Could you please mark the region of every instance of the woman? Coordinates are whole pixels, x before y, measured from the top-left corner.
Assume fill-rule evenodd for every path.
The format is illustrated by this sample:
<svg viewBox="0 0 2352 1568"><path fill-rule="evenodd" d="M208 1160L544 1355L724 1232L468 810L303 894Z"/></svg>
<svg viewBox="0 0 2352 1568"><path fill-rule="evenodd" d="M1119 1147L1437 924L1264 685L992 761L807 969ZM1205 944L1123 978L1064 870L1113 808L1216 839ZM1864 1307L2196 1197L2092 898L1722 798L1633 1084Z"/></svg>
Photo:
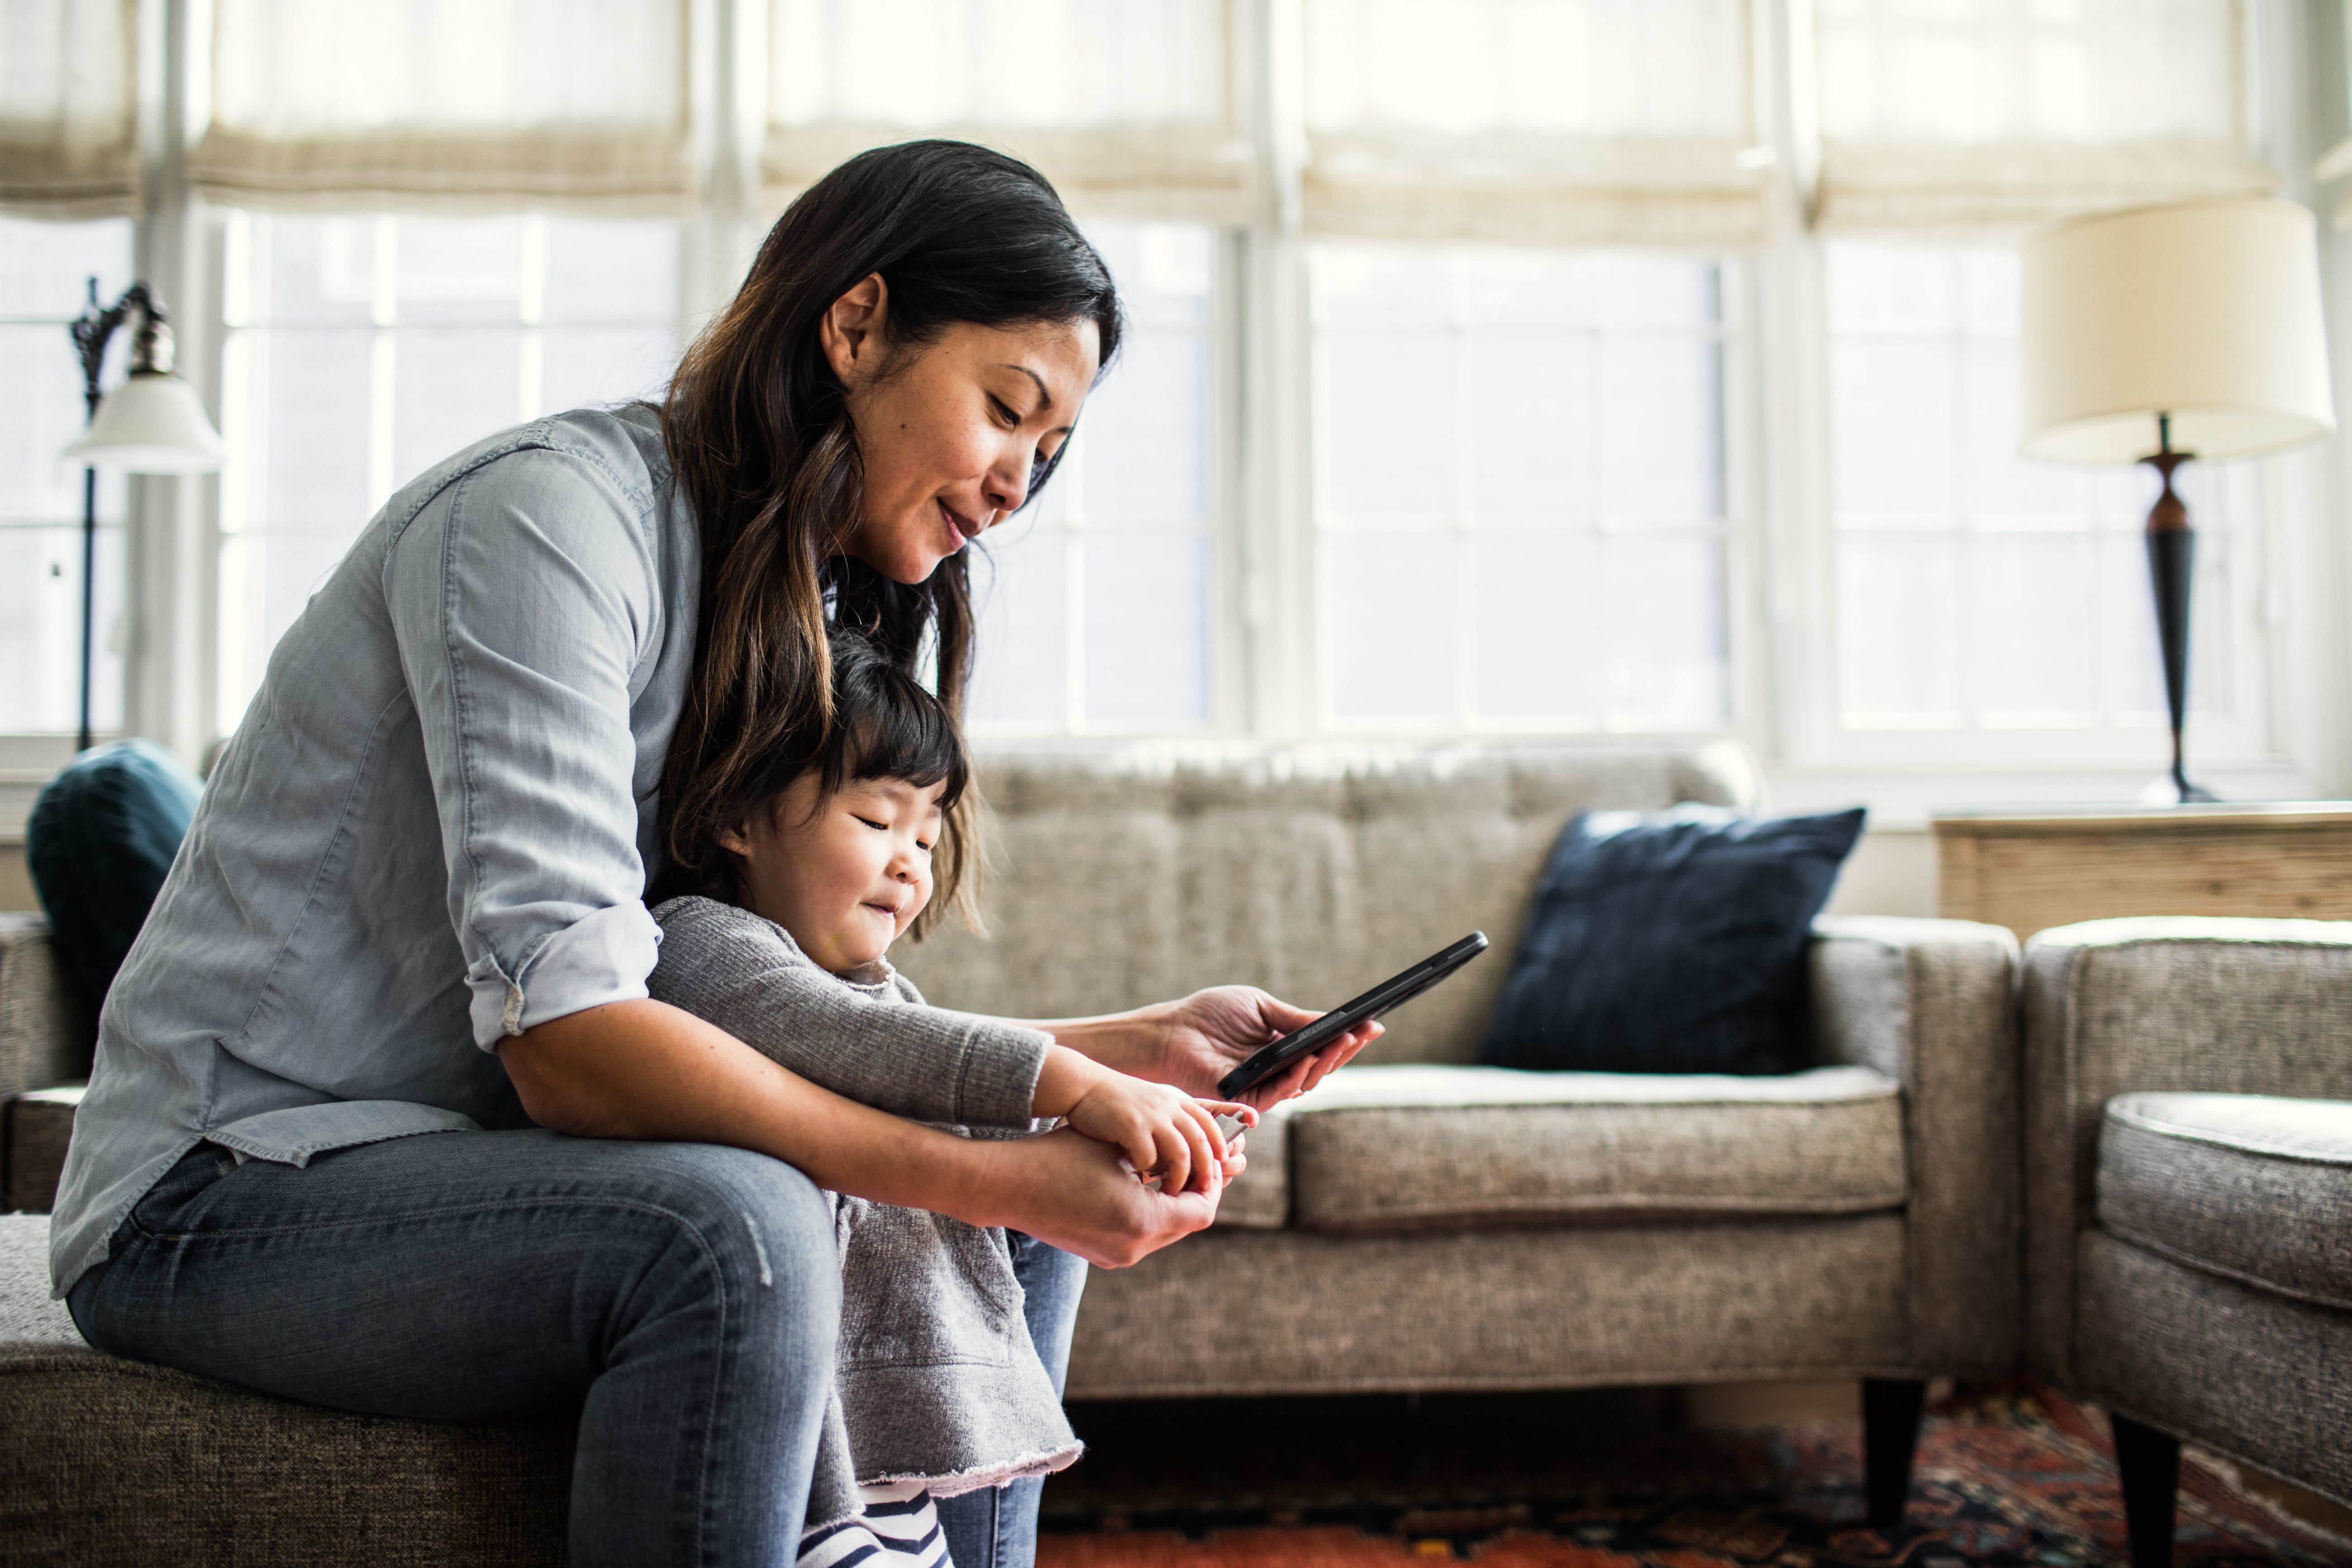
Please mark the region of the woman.
<svg viewBox="0 0 2352 1568"><path fill-rule="evenodd" d="M834 1350L839 1289L823 1188L1009 1228L1099 1264L1126 1265L1212 1221L1217 1194L1150 1192L1089 1139L969 1142L846 1101L645 993L658 938L642 895L668 843L688 844L749 761L826 714L825 617L853 618L960 706L971 640L963 545L1024 503L1050 471L1120 327L1109 276L1041 178L1012 160L960 143L926 142L853 159L798 200L769 237L740 294L687 353L665 405L543 420L462 452L394 497L279 645L248 718L223 753L181 856L110 995L53 1225L53 1278L86 1336L101 1348L341 1408L449 1420L580 1409L570 1534L574 1563L788 1563L793 1554ZM1043 1026L1105 1063L1204 1093L1239 1056L1309 1016L1251 990L1227 988L1129 1014ZM966 1568L1023 1547L1034 1495L978 1498L950 1527ZM1032 1321L1048 1357L1066 1355L1077 1272L1031 1248ZM1363 1043L1354 1038L1254 1099L1262 1105L1311 1085ZM968 822L942 841L941 892L972 859Z"/></svg>

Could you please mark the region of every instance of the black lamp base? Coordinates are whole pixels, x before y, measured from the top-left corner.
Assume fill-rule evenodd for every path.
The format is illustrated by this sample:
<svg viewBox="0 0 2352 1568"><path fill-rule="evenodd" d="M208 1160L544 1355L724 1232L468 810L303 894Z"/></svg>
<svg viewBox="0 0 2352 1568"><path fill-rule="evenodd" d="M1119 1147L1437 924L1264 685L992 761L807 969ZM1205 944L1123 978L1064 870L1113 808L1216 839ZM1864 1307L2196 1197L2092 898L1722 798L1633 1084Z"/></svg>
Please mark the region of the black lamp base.
<svg viewBox="0 0 2352 1568"><path fill-rule="evenodd" d="M2142 805L2168 805L2214 802L2220 797L2190 781L2185 770L2183 738L2188 708L2187 692L2190 654L2189 614L2194 572L2195 538L2185 504L2173 487L2173 472L2191 456L2171 450L2169 416L2159 417L2159 452L2146 459L2161 476L2162 489L2147 519L2146 540L2165 683L2172 761L2170 767L2141 794Z"/></svg>
<svg viewBox="0 0 2352 1568"><path fill-rule="evenodd" d="M2200 784L2168 773L2159 776L2143 790L2138 797L2139 804L2158 806L2220 802L2221 797Z"/></svg>

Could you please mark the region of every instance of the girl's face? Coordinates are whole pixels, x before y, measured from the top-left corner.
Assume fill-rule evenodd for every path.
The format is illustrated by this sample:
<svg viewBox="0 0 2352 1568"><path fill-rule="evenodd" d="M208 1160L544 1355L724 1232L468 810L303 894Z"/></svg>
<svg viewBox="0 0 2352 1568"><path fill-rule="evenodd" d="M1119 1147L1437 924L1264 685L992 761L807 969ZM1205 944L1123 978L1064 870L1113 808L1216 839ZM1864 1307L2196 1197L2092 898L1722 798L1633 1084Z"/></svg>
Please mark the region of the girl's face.
<svg viewBox="0 0 2352 1568"><path fill-rule="evenodd" d="M941 783L925 787L890 777L853 780L834 795L821 795L817 775L807 773L738 827L719 835L719 845L740 858L747 907L785 929L809 958L831 973L845 973L878 960L924 908L932 891L931 855L942 826Z"/></svg>
<svg viewBox="0 0 2352 1568"><path fill-rule="evenodd" d="M836 300L819 327L823 347L844 386L863 465L865 502L846 550L894 581L909 584L926 581L939 563L1023 505L1037 475L1068 437L1098 367L1099 338L1092 320L994 328L958 322L921 350L891 351L887 342L887 286L875 274Z"/></svg>

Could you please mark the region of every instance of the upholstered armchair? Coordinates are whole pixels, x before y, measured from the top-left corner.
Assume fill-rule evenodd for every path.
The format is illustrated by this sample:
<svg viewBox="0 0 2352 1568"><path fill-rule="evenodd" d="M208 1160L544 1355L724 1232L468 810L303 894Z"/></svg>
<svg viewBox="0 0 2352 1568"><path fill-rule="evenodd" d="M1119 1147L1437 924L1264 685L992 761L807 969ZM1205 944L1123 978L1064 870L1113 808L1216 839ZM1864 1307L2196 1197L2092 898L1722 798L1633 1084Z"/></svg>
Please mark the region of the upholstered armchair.
<svg viewBox="0 0 2352 1568"><path fill-rule="evenodd" d="M2179 1444L2186 1440L2339 1500L2352 1500L2352 922L2168 919L2094 921L2042 932L2026 948L2023 1001L2027 1227L2026 1352L2035 1371L2110 1411L2136 1568L2164 1568L2171 1557Z"/></svg>

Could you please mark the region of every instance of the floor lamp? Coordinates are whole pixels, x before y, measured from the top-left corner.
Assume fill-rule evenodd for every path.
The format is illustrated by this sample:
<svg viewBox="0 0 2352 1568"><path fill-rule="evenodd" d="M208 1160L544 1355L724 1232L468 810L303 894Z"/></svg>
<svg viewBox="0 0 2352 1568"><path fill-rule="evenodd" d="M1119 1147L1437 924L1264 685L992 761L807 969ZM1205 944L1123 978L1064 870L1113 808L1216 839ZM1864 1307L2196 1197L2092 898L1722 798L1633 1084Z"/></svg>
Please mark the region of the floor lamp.
<svg viewBox="0 0 2352 1568"><path fill-rule="evenodd" d="M134 282L112 306L100 308L96 278L91 278L85 313L68 326L83 374L88 429L63 455L85 464L78 753L92 745L91 724L97 473L101 467L151 474L184 474L215 471L223 465L224 447L193 387L172 373L175 350L168 318L143 282ZM135 321L126 381L110 395L100 396L100 374L109 343L118 329Z"/></svg>
<svg viewBox="0 0 2352 1568"><path fill-rule="evenodd" d="M2163 489L2147 519L2147 543L2172 742L2171 769L2143 797L2155 805L2214 800L2188 776L2183 755L2194 545L2188 508L2173 488L2174 470L2192 458L2213 458L2274 451L2336 429L2322 312L2315 220L2309 209L2281 200L2234 196L2133 209L2066 222L2035 235L2023 249L2021 351L2024 456L2068 463L2148 463L2160 474Z"/></svg>

